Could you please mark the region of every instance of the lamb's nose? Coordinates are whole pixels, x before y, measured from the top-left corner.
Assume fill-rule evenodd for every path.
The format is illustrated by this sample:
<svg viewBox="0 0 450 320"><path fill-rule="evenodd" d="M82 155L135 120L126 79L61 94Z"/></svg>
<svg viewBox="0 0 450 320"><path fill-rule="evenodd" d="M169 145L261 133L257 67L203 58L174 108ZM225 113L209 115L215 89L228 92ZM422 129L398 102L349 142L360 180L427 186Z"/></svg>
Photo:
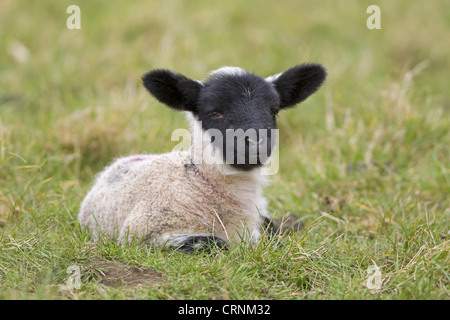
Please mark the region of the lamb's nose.
<svg viewBox="0 0 450 320"><path fill-rule="evenodd" d="M265 140L262 138L258 139L260 140L252 139L250 137L246 136L245 139L246 144L250 145L251 146L257 146L261 144Z"/></svg>

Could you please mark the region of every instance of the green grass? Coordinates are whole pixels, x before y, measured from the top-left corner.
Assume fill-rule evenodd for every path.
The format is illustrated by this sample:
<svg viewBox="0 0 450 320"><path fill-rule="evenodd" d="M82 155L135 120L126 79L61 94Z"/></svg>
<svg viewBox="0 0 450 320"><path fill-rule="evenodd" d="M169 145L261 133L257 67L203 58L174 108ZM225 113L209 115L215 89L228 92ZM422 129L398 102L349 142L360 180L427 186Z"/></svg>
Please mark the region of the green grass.
<svg viewBox="0 0 450 320"><path fill-rule="evenodd" d="M381 30L366 29L367 4L362 1L247 1L132 1L76 1L81 9L81 30L66 29L68 1L1 1L0 15L0 299L449 299L450 134L449 49L450 16L447 1L375 1L381 8ZM175 144L169 140L172 130L186 126L183 117L151 99L140 84L140 76L154 67L170 68L197 79L224 65L237 65L266 77L303 62L319 62L326 66L329 74L324 88L299 107L280 114L280 169L265 192L276 217L294 212L306 225L300 232L284 234L282 249L267 241L257 245L209 255L186 256L177 252L162 252L137 244L119 246L104 239L95 243L79 231L76 221L79 204L92 184L96 172L120 155L171 151ZM380 266L382 283L380 291L367 288L369 266ZM81 289L67 289L69 265L81 267ZM104 278L119 273L118 285L108 285Z"/></svg>

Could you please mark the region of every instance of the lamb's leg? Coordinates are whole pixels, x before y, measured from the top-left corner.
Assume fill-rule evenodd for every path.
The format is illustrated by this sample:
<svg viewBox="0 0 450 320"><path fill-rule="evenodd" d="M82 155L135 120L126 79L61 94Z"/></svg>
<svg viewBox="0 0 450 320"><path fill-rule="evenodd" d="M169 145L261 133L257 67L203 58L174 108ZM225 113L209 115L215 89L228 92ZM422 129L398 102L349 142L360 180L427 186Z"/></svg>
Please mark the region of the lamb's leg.
<svg viewBox="0 0 450 320"><path fill-rule="evenodd" d="M165 248L175 249L189 254L203 252L209 253L216 249L228 249L227 245L225 241L219 238L212 235L204 234L199 234L197 235L173 235L166 241Z"/></svg>
<svg viewBox="0 0 450 320"><path fill-rule="evenodd" d="M270 239L271 238L280 234L280 232L279 228L275 226L272 219L267 217L262 217L262 228L265 233L266 231Z"/></svg>
<svg viewBox="0 0 450 320"><path fill-rule="evenodd" d="M276 241L276 245L279 249L283 247L282 241L281 243L280 238L281 230L274 224L272 219L267 217L263 217L262 220L262 228L264 233L267 233L268 237L268 239Z"/></svg>

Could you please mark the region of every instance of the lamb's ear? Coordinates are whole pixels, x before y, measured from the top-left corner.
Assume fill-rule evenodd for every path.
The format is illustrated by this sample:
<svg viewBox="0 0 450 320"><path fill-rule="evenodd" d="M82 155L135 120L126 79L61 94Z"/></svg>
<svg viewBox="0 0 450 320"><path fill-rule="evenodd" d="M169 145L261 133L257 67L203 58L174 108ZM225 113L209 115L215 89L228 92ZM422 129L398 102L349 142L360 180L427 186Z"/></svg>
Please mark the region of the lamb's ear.
<svg viewBox="0 0 450 320"><path fill-rule="evenodd" d="M199 94L202 87L200 82L193 80L175 72L167 70L156 69L156 70L151 71L142 76L143 83L146 89L159 101L176 110L183 111L190 111L195 112Z"/></svg>
<svg viewBox="0 0 450 320"><path fill-rule="evenodd" d="M267 78L267 80L273 83L280 97L280 108L288 108L293 106L300 102L304 101L307 97L314 93L321 85L325 79L326 75L325 69L319 64L303 64L292 68L281 74Z"/></svg>

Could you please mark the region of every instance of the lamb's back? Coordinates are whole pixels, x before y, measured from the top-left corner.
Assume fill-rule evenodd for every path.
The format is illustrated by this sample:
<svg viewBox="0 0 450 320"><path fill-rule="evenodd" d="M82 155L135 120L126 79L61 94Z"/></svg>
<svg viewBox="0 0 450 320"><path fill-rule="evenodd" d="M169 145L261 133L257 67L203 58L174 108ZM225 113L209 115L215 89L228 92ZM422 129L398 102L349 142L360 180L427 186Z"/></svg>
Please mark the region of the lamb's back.
<svg viewBox="0 0 450 320"><path fill-rule="evenodd" d="M129 215L136 210L149 211L142 214L152 214L158 216L160 220L168 220L168 216L173 210L173 203L184 203L189 202L185 195L188 182L185 172L185 162L188 154L184 152L173 152L159 155L138 155L121 158L117 160L98 175L93 187L82 202L79 215L79 220L82 227L87 227L97 233L100 226L101 231L110 235L118 232ZM158 217L152 217L155 224Z"/></svg>

